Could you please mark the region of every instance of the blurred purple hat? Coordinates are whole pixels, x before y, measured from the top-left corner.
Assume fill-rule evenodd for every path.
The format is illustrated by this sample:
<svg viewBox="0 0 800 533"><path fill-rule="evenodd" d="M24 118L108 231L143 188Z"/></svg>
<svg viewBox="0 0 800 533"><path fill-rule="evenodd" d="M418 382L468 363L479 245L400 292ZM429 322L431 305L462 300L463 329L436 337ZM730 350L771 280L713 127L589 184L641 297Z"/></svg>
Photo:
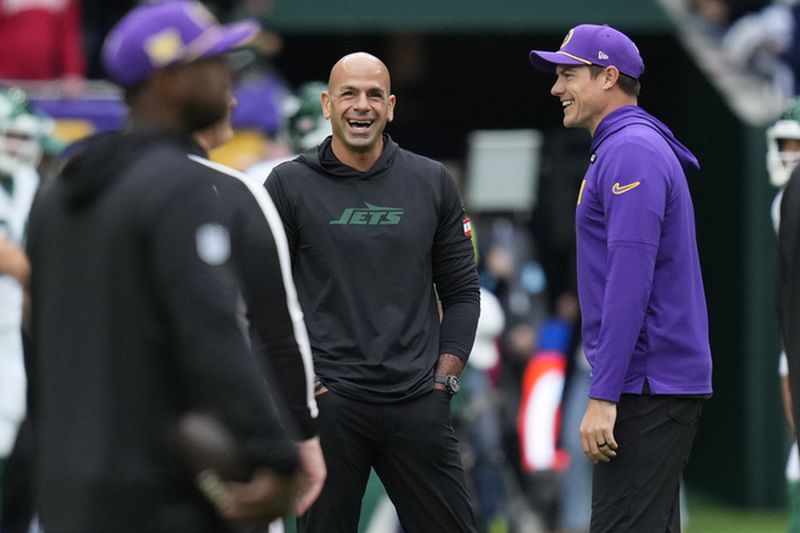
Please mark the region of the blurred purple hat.
<svg viewBox="0 0 800 533"><path fill-rule="evenodd" d="M553 72L555 65L584 65L615 66L624 74L636 79L640 77L644 70L644 64L638 49L631 39L621 32L607 25L582 24L571 29L564 38L559 50L555 52L532 50L529 55L530 62L538 69L545 72Z"/></svg>
<svg viewBox="0 0 800 533"><path fill-rule="evenodd" d="M131 11L114 26L106 39L102 52L103 65L111 80L124 87L134 86L148 78L153 72L173 65L184 64L221 55L247 44L260 28L256 21L244 21L226 26L220 25L213 15L201 4L195 1L168 1L139 6Z"/></svg>

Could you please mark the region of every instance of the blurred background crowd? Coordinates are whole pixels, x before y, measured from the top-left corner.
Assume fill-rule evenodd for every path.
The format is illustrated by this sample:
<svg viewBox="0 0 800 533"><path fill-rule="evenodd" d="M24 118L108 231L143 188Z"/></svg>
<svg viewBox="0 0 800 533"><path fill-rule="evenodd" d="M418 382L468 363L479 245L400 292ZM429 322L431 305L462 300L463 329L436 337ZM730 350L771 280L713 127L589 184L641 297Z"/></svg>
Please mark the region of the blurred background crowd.
<svg viewBox="0 0 800 533"><path fill-rule="evenodd" d="M703 171L693 186L701 252L709 296L715 369L715 397L709 402L686 483L739 506L781 508L784 504L783 460L788 444L778 399L778 344L773 302L774 242L769 223L769 203L774 193L766 176L764 131L800 91L800 2L796 0L611 0L602 3L498 0L493 8L476 1L429 3L413 0L391 7L353 0L320 3L309 0L222 0L203 2L224 22L255 17L263 27L254 47L255 57L236 83L235 138L211 157L263 181L274 164L319 143L330 132L318 101L331 64L344 53L362 49L380 56L392 71L399 112L387 132L406 148L444 161L457 178L474 223L483 297L478 339L454 407L482 530L494 533L552 531L579 533L588 530L591 467L582 453L577 431L588 391L588 369L580 349L574 265L574 204L590 151L587 133L561 127L559 102L547 96L550 80L534 75L526 61L529 48L554 48L569 27L582 22L609 23L629 33L639 45L646 64L641 105L675 125L676 134L699 155ZM28 159L44 181L52 179L69 144L89 134L122 126L125 110L118 89L106 81L98 57L107 30L138 2L127 0L0 0L0 86L21 88L28 95L0 101L3 151L21 138L32 142L35 157ZM391 511L372 482L365 507L369 532L394 532ZM725 450L728 440L746 444L746 457ZM7 521L19 509L12 500L3 507Z"/></svg>

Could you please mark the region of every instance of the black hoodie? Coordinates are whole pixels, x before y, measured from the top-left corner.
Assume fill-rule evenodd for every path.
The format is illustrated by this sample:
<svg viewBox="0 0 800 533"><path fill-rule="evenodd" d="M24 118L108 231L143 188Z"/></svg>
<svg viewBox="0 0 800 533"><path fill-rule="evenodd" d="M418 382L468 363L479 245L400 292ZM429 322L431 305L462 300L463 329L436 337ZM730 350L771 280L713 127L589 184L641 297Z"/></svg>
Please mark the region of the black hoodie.
<svg viewBox="0 0 800 533"><path fill-rule="evenodd" d="M385 134L383 154L369 171L362 173L341 163L334 155L328 138L319 147L275 168L265 184L283 219L293 260L293 271L312 344L316 372L324 384L337 393L365 401L388 402L410 399L433 389L433 373L440 353L452 353L466 360L471 349L479 312L479 285L467 221L456 183L442 164L400 148ZM437 294L444 312L440 322Z"/></svg>
<svg viewBox="0 0 800 533"><path fill-rule="evenodd" d="M245 175L206 159L204 152L199 144L189 158L214 171L216 177L214 188L225 204L231 206L233 213L231 231L232 256L241 285L242 296L246 306L246 322L249 326L252 351L263 364L271 392L277 399L276 403L282 414L282 420L294 439L306 440L316 435L316 405L313 395L313 367L307 333L291 275L291 263L280 218L268 194L258 183Z"/></svg>
<svg viewBox="0 0 800 533"><path fill-rule="evenodd" d="M218 531L220 526L209 504L194 490L181 465L174 436L177 416L188 410L212 411L231 429L244 459L254 466L267 466L286 473L296 468L296 452L283 435L236 318L238 291L229 261L228 214L211 187L213 171L188 160L186 142L152 130L103 135L91 141L68 164L59 178L37 197L30 216L28 247L32 268L32 331L36 344L32 365L32 417L37 439L36 455L38 512L46 531Z"/></svg>

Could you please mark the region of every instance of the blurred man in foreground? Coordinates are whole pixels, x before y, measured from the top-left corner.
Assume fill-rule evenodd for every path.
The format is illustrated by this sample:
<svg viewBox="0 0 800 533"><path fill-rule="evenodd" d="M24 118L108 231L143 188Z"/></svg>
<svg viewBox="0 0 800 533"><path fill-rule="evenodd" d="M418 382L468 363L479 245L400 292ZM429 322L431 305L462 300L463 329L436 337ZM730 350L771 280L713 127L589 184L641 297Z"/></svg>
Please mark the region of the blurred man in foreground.
<svg viewBox="0 0 800 533"><path fill-rule="evenodd" d="M32 376L39 515L45 531L219 531L225 529L220 517L233 522L263 523L286 513L296 497L297 451L285 436L237 319L239 295L231 261L230 213L213 192L214 175L186 158L192 133L223 119L228 110L232 78L224 54L242 45L258 30L252 22L222 28L198 2L170 2L139 7L127 15L110 33L102 54L109 76L124 88L131 119L127 131L100 136L90 141L70 160L60 177L35 202L30 223L29 253L32 267L32 333L36 343ZM186 413L207 412L231 432L237 481L230 474L201 496L181 465L188 460L195 466L204 461L180 455L178 422Z"/></svg>

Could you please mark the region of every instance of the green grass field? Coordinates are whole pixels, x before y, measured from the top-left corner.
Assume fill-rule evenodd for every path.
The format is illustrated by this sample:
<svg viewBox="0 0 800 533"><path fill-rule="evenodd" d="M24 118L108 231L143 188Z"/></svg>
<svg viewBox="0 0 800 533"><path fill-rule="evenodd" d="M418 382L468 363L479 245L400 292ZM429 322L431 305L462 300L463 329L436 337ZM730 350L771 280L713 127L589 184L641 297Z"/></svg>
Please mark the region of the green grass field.
<svg viewBox="0 0 800 533"><path fill-rule="evenodd" d="M683 533L787 533L788 518L786 513L781 511L755 511L736 508L723 504L704 495L690 492L687 500L689 511L689 525Z"/></svg>
<svg viewBox="0 0 800 533"><path fill-rule="evenodd" d="M734 507L729 504L718 501L704 494L695 492L690 489L687 499L689 518L688 527L681 533L788 533L788 518L786 511L757 511ZM370 486L372 490L368 490L364 504L364 509L370 509L374 507L381 492L377 478L373 475L370 481ZM286 533L296 533L294 521L290 520L287 525ZM360 527L360 532L365 531L368 513L363 515ZM505 527L496 531L508 531Z"/></svg>

